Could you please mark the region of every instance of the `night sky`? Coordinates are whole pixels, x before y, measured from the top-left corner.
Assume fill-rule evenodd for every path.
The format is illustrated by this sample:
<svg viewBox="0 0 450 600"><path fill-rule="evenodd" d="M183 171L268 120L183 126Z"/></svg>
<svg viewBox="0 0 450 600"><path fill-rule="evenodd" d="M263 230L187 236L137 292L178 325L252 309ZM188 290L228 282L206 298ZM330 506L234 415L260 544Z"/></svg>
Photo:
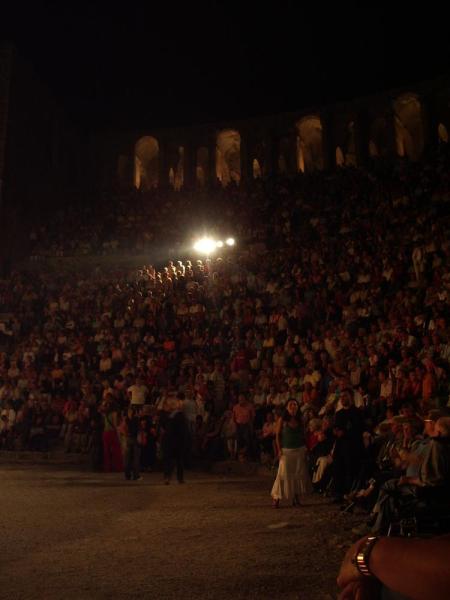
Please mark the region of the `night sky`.
<svg viewBox="0 0 450 600"><path fill-rule="evenodd" d="M441 17L425 13L423 7L395 12L394 3L386 9L376 6L351 9L317 3L312 7L300 2L255 2L242 0L238 2L123 2L119 5L103 2L34 2L27 6L14 2L4 14L0 26L1 37L12 41L76 122L90 128L119 128L178 125L281 112L344 99L445 74L450 68L450 46L447 21Z"/></svg>

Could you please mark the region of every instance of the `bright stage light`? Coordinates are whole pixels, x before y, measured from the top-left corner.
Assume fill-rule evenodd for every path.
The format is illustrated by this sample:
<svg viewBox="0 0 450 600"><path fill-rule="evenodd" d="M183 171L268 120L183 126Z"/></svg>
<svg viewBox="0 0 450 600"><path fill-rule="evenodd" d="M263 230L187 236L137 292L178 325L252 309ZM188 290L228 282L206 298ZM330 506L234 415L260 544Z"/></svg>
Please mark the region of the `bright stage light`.
<svg viewBox="0 0 450 600"><path fill-rule="evenodd" d="M229 238L226 240L226 244L229 246L233 246L235 245L235 241L234 238Z"/></svg>
<svg viewBox="0 0 450 600"><path fill-rule="evenodd" d="M216 247L218 248L222 248L224 244L223 242L219 240L219 241L216 242Z"/></svg>
<svg viewBox="0 0 450 600"><path fill-rule="evenodd" d="M205 237L197 241L194 245L194 249L198 252L207 255L213 253L216 248L216 242L210 238Z"/></svg>

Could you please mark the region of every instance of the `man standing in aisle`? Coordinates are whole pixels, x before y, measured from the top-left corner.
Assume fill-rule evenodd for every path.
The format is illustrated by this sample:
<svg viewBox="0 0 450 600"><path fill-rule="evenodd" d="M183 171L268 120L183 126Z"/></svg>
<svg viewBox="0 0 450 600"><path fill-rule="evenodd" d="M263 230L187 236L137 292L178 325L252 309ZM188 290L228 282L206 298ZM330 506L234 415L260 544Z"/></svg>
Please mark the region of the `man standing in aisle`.
<svg viewBox="0 0 450 600"><path fill-rule="evenodd" d="M255 415L254 405L247 400L244 394L240 394L238 398L238 402L233 408L233 418L236 425L237 433L237 442L238 452L241 460L245 460L252 453L253 447L253 423Z"/></svg>
<svg viewBox="0 0 450 600"><path fill-rule="evenodd" d="M139 418L130 404L127 412L127 416L125 420L126 432L125 470L125 478L128 480L134 480L134 481L142 479L140 472L140 448L138 444Z"/></svg>
<svg viewBox="0 0 450 600"><path fill-rule="evenodd" d="M161 426L163 431L161 443L163 455L165 485L169 484L175 463L177 470L177 479L180 484L184 483L184 462L188 451L189 437L189 433L187 420L183 410L184 406L183 394L178 394L175 408L172 412L167 414L161 421Z"/></svg>

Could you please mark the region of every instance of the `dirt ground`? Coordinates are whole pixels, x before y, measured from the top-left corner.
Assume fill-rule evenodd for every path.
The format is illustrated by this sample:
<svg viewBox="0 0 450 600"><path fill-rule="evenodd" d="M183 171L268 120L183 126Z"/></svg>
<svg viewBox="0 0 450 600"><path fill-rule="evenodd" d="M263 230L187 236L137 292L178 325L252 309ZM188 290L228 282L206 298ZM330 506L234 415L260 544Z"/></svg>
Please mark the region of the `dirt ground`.
<svg viewBox="0 0 450 600"><path fill-rule="evenodd" d="M316 497L308 498L302 508L270 508L270 478L188 473L185 486L174 483L164 487L160 473L146 474L143 481L127 483L120 474L99 474L47 466L10 466L0 465L0 529L3 549L0 566L0 597L5 599L76 600L105 599L274 599L329 600L336 597L335 581L337 570L349 540L349 521L325 500Z"/></svg>

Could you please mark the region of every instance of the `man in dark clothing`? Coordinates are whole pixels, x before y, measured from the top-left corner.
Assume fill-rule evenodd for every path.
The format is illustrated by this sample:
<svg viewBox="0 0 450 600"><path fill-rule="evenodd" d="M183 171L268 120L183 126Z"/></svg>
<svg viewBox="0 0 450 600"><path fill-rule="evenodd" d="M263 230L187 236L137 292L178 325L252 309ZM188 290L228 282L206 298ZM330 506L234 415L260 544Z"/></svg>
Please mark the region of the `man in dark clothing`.
<svg viewBox="0 0 450 600"><path fill-rule="evenodd" d="M151 417L148 415L141 414L139 421L139 430L137 439L140 451L140 463L142 471L150 471L153 469L156 459L156 447L157 429Z"/></svg>
<svg viewBox="0 0 450 600"><path fill-rule="evenodd" d="M335 413L334 431L336 438L333 454L333 462L334 482L336 501L340 501L343 497L345 493L349 492L359 471L364 449L363 442L363 420L361 412L353 404L350 390L342 390L341 401L342 408Z"/></svg>
<svg viewBox="0 0 450 600"><path fill-rule="evenodd" d="M91 466L94 471L102 471L103 465L103 442L102 438L103 434L103 420L101 415L94 406L90 411L90 431L91 435L90 442L90 446Z"/></svg>
<svg viewBox="0 0 450 600"><path fill-rule="evenodd" d="M126 442L125 465L125 478L128 480L132 479L135 480L143 479L140 475L140 448L138 444L139 419L132 406L129 406L126 419L125 418L126 428Z"/></svg>
<svg viewBox="0 0 450 600"><path fill-rule="evenodd" d="M175 410L162 419L161 424L163 431L162 439L161 443L163 455L165 484L169 485L175 462L177 469L177 479L179 483L184 483L184 462L189 440L189 431L187 421L183 409L183 400L178 397Z"/></svg>

